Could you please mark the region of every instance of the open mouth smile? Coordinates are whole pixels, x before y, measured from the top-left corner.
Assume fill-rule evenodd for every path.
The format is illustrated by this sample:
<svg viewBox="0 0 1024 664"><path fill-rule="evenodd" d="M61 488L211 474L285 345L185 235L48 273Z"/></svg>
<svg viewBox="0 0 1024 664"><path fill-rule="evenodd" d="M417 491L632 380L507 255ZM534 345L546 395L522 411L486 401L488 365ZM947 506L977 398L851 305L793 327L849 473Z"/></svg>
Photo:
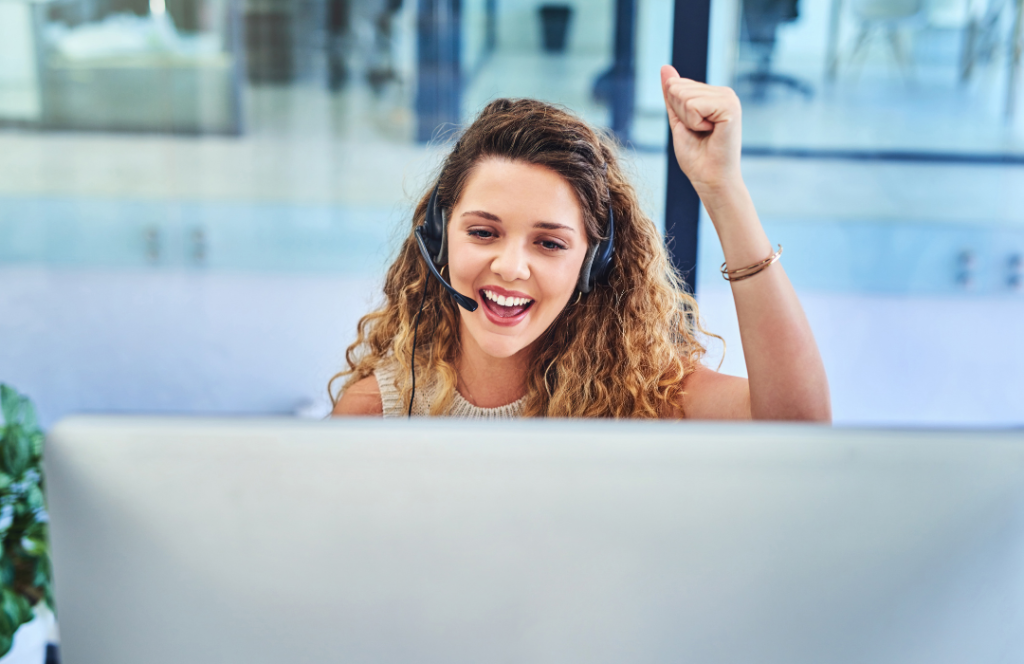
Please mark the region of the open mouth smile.
<svg viewBox="0 0 1024 664"><path fill-rule="evenodd" d="M487 317L493 322L500 325L515 325L524 318L526 313L535 301L529 298L503 295L486 288L479 291Z"/></svg>

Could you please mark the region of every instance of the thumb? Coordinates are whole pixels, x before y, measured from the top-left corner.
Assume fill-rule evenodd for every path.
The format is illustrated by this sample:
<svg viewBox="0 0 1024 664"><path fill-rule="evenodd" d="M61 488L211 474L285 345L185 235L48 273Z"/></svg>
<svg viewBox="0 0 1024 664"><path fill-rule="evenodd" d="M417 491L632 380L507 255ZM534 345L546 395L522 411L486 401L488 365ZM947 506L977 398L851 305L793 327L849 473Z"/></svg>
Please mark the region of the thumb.
<svg viewBox="0 0 1024 664"><path fill-rule="evenodd" d="M668 85L673 81L681 78L675 68L671 65L662 65L660 72L663 96L671 126L681 121L678 115L674 110L668 98Z"/></svg>
<svg viewBox="0 0 1024 664"><path fill-rule="evenodd" d="M668 83L672 80L681 78L676 69L671 65L666 64L662 66L660 71L663 94L665 93Z"/></svg>

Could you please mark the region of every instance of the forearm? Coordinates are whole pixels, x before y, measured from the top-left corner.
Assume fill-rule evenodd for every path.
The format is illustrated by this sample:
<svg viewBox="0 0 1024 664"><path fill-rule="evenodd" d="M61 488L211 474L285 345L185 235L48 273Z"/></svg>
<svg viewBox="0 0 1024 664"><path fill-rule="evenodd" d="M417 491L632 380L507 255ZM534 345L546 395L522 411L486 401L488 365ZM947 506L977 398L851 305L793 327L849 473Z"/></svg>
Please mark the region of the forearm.
<svg viewBox="0 0 1024 664"><path fill-rule="evenodd" d="M754 419L774 419L831 421L831 409L827 379L818 349L801 305L780 261L770 265L755 276L731 283L748 374L751 414ZM698 190L719 235L728 268L734 269L758 263L771 254L774 249L767 238L745 185L739 180L721 188Z"/></svg>

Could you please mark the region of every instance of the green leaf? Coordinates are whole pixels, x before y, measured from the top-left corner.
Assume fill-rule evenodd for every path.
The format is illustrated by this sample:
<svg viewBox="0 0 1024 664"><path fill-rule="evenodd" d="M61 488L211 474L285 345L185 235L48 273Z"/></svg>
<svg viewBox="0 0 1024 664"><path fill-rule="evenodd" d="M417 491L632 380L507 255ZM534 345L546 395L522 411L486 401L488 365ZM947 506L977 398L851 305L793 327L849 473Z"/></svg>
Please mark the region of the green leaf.
<svg viewBox="0 0 1024 664"><path fill-rule="evenodd" d="M45 506L45 500L42 492L37 485L30 486L26 495L25 500L28 506L33 512Z"/></svg>
<svg viewBox="0 0 1024 664"><path fill-rule="evenodd" d="M21 546L28 555L34 557L39 557L47 554L47 545L45 539L28 537L23 537L21 540Z"/></svg>
<svg viewBox="0 0 1024 664"><path fill-rule="evenodd" d="M35 409L31 401L28 400L27 397L23 397L22 425L25 430L34 434L39 431L38 421Z"/></svg>
<svg viewBox="0 0 1024 664"><path fill-rule="evenodd" d="M34 538L47 539L48 533L48 528L46 523L36 521L28 526L25 531L24 536Z"/></svg>
<svg viewBox="0 0 1024 664"><path fill-rule="evenodd" d="M18 407L20 395L12 388L4 384L0 384L0 408L5 422L8 426L16 421L16 412Z"/></svg>
<svg viewBox="0 0 1024 664"><path fill-rule="evenodd" d="M6 634L13 635L18 626L15 622L13 617L6 611L6 607L3 602L3 598L0 594L0 634Z"/></svg>
<svg viewBox="0 0 1024 664"><path fill-rule="evenodd" d="M0 626L0 656L6 655L10 650L13 644L13 631L9 631L2 626Z"/></svg>
<svg viewBox="0 0 1024 664"><path fill-rule="evenodd" d="M13 479L14 475L10 470L7 458L11 454L7 451L13 449L16 445L16 427L12 426L6 427L4 436L0 440L0 470Z"/></svg>
<svg viewBox="0 0 1024 664"><path fill-rule="evenodd" d="M7 385L0 384L0 410L3 420L0 430L0 565L0 657L9 650L14 633L20 625L33 619L31 603L43 600L53 610L52 575L48 541L48 515L45 508L41 462L44 449L44 438L31 401Z"/></svg>
<svg viewBox="0 0 1024 664"><path fill-rule="evenodd" d="M38 559L33 582L35 586L42 589L48 594L51 581L52 569L49 556L43 556Z"/></svg>
<svg viewBox="0 0 1024 664"><path fill-rule="evenodd" d="M10 387L4 384L0 384L0 411L3 415L5 423L8 427L25 422L27 416L31 421L31 425L35 424L34 411L26 398Z"/></svg>
<svg viewBox="0 0 1024 664"><path fill-rule="evenodd" d="M31 620L33 616L31 605L27 599L21 595L8 588L2 588L2 612L9 618L15 629L19 626Z"/></svg>
<svg viewBox="0 0 1024 664"><path fill-rule="evenodd" d="M3 415L5 428L19 426L26 432L30 434L39 431L38 422L34 407L29 399L6 384L0 384L0 411Z"/></svg>
<svg viewBox="0 0 1024 664"><path fill-rule="evenodd" d="M32 450L29 436L23 434L23 429L19 425L7 426L7 434L4 439L2 453L0 457L4 470L13 477L20 477L28 468L30 462Z"/></svg>
<svg viewBox="0 0 1024 664"><path fill-rule="evenodd" d="M33 462L37 464L41 462L42 458L44 442L45 438L42 431L36 430L30 435L30 443L31 445Z"/></svg>
<svg viewBox="0 0 1024 664"><path fill-rule="evenodd" d="M14 503L14 517L16 525L20 528L24 528L28 525L24 523L25 518L33 516L32 511L24 501L24 499Z"/></svg>
<svg viewBox="0 0 1024 664"><path fill-rule="evenodd" d="M5 550L5 554L0 559L0 585L7 587L13 585L15 578L16 571L12 560L7 554Z"/></svg>

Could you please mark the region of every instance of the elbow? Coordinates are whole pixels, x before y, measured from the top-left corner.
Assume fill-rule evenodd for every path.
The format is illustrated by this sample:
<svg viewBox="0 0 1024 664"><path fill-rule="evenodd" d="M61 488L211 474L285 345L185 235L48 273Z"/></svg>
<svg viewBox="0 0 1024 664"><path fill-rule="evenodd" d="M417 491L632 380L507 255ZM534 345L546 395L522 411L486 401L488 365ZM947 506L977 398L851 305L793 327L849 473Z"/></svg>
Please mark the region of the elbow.
<svg viewBox="0 0 1024 664"><path fill-rule="evenodd" d="M793 420L797 421L831 425L832 421L832 416L831 399L826 387L824 390L810 398L802 400L795 410Z"/></svg>
<svg viewBox="0 0 1024 664"><path fill-rule="evenodd" d="M792 422L802 422L829 425L833 422L830 403L820 404L803 404L766 413L752 413L752 419L763 421Z"/></svg>
<svg viewBox="0 0 1024 664"><path fill-rule="evenodd" d="M825 401L824 403L815 405L803 411L797 419L799 421L829 425L832 425L832 416L831 405L829 401Z"/></svg>
<svg viewBox="0 0 1024 664"><path fill-rule="evenodd" d="M751 408L751 415L753 420L803 422L830 425L832 421L832 412L830 396L827 387L794 399L791 393L788 398L767 400L761 404L752 399Z"/></svg>
<svg viewBox="0 0 1024 664"><path fill-rule="evenodd" d="M821 380L810 382L804 385L803 389L794 390L787 419L794 421L823 424L828 425L832 424L832 414L830 390L826 379L822 375Z"/></svg>

